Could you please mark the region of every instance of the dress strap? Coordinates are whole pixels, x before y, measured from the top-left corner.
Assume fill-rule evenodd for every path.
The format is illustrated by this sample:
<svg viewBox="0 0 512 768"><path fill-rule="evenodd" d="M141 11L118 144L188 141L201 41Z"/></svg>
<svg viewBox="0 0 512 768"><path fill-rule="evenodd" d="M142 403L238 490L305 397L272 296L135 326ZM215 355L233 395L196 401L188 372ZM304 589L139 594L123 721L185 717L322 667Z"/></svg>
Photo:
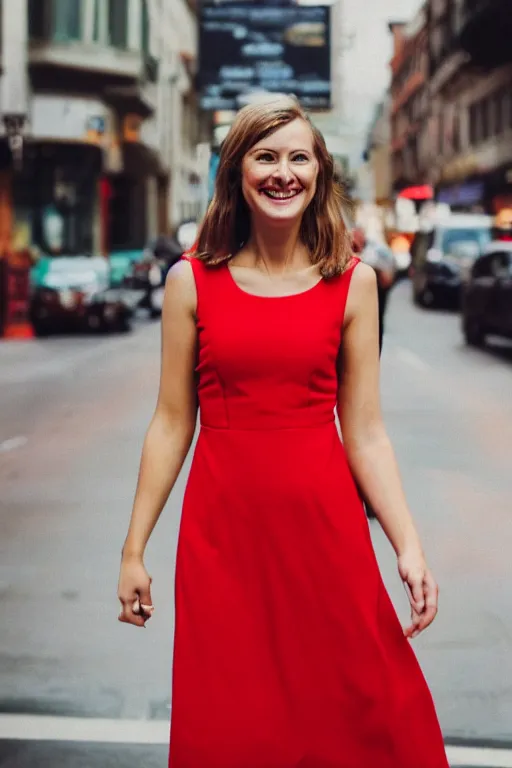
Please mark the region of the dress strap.
<svg viewBox="0 0 512 768"><path fill-rule="evenodd" d="M222 290L220 283L221 271L218 266L208 266L204 262L189 251L183 254L181 259L189 262L192 268L196 289L198 310L198 314L203 314L207 307L214 301L218 304L219 295Z"/></svg>

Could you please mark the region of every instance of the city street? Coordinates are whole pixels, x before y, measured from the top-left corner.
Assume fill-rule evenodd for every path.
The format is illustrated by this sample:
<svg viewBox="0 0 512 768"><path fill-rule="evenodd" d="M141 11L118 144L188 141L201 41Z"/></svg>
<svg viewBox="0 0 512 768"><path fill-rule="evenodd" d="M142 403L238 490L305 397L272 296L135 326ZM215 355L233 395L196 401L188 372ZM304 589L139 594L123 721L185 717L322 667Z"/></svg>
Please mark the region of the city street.
<svg viewBox="0 0 512 768"><path fill-rule="evenodd" d="M141 320L131 335L59 338L0 344L0 605L3 626L0 636L0 768L71 766L78 768L164 768L167 757L173 618L173 578L180 507L188 461L147 550L147 566L153 578L154 617L142 633L118 622L117 581L120 552L129 517L144 432L154 407L158 383L160 335L158 323ZM457 313L421 310L412 305L409 284L399 283L391 296L383 353L382 393L385 418L399 459L407 494L421 532L430 565L440 585L440 612L434 626L414 645L434 695L453 766L512 766L512 487L512 345L491 341L486 350L468 349L463 342ZM393 554L376 522L371 522L375 545L387 586L403 621L407 618L407 599L397 576Z"/></svg>

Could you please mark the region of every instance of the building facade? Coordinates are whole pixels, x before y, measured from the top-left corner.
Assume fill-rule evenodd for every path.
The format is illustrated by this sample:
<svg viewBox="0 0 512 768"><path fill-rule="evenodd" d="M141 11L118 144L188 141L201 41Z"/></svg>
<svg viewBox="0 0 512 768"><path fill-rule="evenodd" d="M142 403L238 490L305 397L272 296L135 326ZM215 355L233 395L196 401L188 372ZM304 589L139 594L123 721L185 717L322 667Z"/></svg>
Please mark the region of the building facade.
<svg viewBox="0 0 512 768"><path fill-rule="evenodd" d="M191 0L2 0L3 67L0 82L0 109L5 135L3 145L4 186L11 182L15 247L31 243L50 253L106 253L118 249L139 249L154 235L167 232L183 218L195 216L198 210L196 148L202 131L193 93L196 56L196 11ZM23 152L21 166L11 173L12 155L5 145L14 124L23 120Z"/></svg>
<svg viewBox="0 0 512 768"><path fill-rule="evenodd" d="M391 148L391 99L387 93L385 99L377 106L374 117L370 126L364 158L367 165L371 181L372 198L378 205L385 206L390 205L393 195L392 159Z"/></svg>
<svg viewBox="0 0 512 768"><path fill-rule="evenodd" d="M430 0L428 7L431 112L428 128L432 150L429 176L436 189L436 199L460 210L483 210L493 213L512 203L512 52L509 33L511 29L510 4L507 0Z"/></svg>
<svg viewBox="0 0 512 768"><path fill-rule="evenodd" d="M392 188L395 193L403 192L404 188L425 184L429 159L429 146L425 128L429 105L428 90L428 39L426 10L423 6L410 23L391 23L389 27L393 37L393 54L391 62L390 114L391 132L391 164Z"/></svg>

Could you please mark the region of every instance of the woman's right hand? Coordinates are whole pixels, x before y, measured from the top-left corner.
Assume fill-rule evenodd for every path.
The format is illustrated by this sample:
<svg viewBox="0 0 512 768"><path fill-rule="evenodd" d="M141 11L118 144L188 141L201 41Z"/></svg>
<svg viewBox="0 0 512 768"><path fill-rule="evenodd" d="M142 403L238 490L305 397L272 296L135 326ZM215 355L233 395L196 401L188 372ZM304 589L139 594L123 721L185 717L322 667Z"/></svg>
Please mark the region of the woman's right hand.
<svg viewBox="0 0 512 768"><path fill-rule="evenodd" d="M144 627L147 620L152 616L154 609L152 602L150 589L152 580L145 568L142 558L131 556L123 556L121 565L118 589L118 597L121 603L121 611L118 617L119 621L140 627Z"/></svg>

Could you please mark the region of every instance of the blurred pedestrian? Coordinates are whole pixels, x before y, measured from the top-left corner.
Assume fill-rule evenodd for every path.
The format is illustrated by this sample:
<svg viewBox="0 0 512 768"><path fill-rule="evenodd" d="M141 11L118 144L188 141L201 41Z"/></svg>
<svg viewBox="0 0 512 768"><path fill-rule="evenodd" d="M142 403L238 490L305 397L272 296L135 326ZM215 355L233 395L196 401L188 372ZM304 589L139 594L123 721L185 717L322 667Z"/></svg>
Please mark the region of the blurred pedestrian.
<svg viewBox="0 0 512 768"><path fill-rule="evenodd" d="M352 255L348 234L339 214L341 192L333 182L333 165L322 137L293 98L283 98L241 109L222 148L213 199L199 233L197 253L170 269L164 305L161 382L157 406L144 443L138 486L128 534L123 549L119 588L122 621L143 627L153 611L149 577L143 561L146 544L192 444L199 402L201 426L185 493L176 567L176 610L170 760L171 768L292 768L298 766L341 768L447 768L442 737L431 696L409 642L431 623L437 611L437 590L405 500L393 452L380 415L377 293L375 272ZM411 601L411 624L402 630L379 573L356 483L371 500L398 558L398 569ZM344 441L343 448L333 417L336 403Z"/></svg>
<svg viewBox="0 0 512 768"><path fill-rule="evenodd" d="M358 227L353 233L353 244L354 252L358 253L362 261L370 266L375 270L377 278L378 311L379 333L379 349L382 353L383 338L385 326L384 322L388 301L389 293L395 281L395 267L393 255L390 249L383 243L379 243L368 240L363 230Z"/></svg>

